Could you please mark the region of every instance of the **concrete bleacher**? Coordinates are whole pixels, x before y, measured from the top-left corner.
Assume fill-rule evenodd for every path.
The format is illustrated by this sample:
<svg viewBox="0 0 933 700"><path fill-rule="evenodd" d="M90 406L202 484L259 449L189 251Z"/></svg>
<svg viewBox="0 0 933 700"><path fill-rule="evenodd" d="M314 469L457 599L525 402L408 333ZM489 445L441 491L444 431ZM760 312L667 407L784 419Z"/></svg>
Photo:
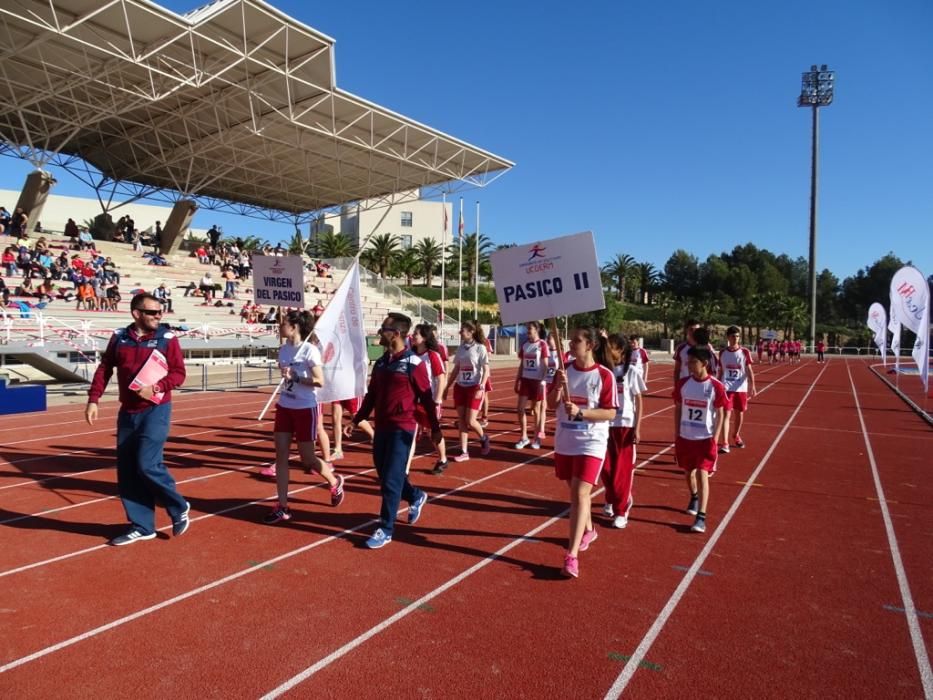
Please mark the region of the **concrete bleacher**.
<svg viewBox="0 0 933 700"><path fill-rule="evenodd" d="M167 315L164 321L194 328L207 325L213 328L227 328L243 326L240 316L242 305L253 300L252 279L239 283L237 299L223 300L224 306L205 305L202 297L184 296L184 289L193 281L196 285L206 272L210 272L215 282L223 284L218 266L201 264L188 250L168 256L169 266L149 265L142 251L135 252L130 244L102 241L96 241L98 252L113 259L121 276L119 287L122 298L118 312L77 310L75 301L53 300L41 312L46 316L77 327L83 320L91 321L95 328L113 328L126 324L133 290L142 289L150 292L164 282L171 291L174 313ZM399 306L364 281L362 285L362 307L367 330L374 329L379 325L387 312ZM306 296L308 309L319 301L326 307L346 271L334 268L332 278L323 278L310 271L306 272L306 284L318 286L320 293L308 292ZM60 233L47 233L30 235L32 241L43 235L55 254L58 250L69 247L70 240ZM20 278L3 276L4 280L11 291L22 282ZM0 249L10 244L11 238L0 235ZM14 295L10 301L38 302L36 298L26 299ZM6 308L8 314L19 316L18 308ZM54 284L69 287L72 283L65 281Z"/></svg>

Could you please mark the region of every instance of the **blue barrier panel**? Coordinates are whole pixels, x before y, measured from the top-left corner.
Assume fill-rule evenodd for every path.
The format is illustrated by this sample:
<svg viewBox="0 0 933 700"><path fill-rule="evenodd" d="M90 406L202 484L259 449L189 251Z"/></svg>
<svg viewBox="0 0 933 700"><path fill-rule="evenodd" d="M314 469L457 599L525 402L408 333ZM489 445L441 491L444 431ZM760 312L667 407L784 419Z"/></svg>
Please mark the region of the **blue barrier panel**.
<svg viewBox="0 0 933 700"><path fill-rule="evenodd" d="M0 415L6 415L33 412L45 411L47 407L47 400L46 385L36 385L8 387L6 379L0 378Z"/></svg>

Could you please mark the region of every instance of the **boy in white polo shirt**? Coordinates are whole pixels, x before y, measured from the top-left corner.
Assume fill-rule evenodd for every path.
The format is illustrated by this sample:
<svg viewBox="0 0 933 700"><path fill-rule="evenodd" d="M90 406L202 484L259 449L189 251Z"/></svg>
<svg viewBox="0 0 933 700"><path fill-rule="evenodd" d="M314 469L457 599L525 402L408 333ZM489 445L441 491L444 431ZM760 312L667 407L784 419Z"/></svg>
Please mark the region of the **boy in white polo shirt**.
<svg viewBox="0 0 933 700"><path fill-rule="evenodd" d="M737 326L730 326L727 330L728 345L720 352L719 375L727 393L728 403L726 408L722 440L720 447L720 453L728 453L730 444L743 449L746 445L741 437L741 429L748 406L748 398L756 394L754 374L752 368L753 361L750 351L739 344L740 331Z"/></svg>

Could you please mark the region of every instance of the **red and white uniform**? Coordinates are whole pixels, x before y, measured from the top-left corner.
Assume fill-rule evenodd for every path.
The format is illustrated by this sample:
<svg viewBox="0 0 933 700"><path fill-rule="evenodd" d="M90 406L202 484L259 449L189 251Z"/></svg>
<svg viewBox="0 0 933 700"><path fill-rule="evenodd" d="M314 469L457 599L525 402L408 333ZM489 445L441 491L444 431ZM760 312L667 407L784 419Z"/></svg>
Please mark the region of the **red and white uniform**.
<svg viewBox="0 0 933 700"><path fill-rule="evenodd" d="M678 437L688 440L705 440L713 438L716 424L716 409L726 406L727 400L725 388L720 381L708 375L702 382L690 376L681 380L675 387L673 396L675 403L682 406Z"/></svg>
<svg viewBox="0 0 933 700"><path fill-rule="evenodd" d="M540 339L536 341L527 341L521 347L518 354L521 362L521 380L544 381L547 370L547 362L550 355L546 340Z"/></svg>
<svg viewBox="0 0 933 700"><path fill-rule="evenodd" d="M674 353L675 361L679 361L679 378L682 379L690 375L687 363L688 359L687 351L693 346L686 342L682 342L677 347Z"/></svg>
<svg viewBox="0 0 933 700"><path fill-rule="evenodd" d="M727 393L745 393L748 389L748 368L753 362L751 355L747 348L740 346L733 350L726 347L720 352L721 380Z"/></svg>
<svg viewBox="0 0 933 700"><path fill-rule="evenodd" d="M274 423L274 432L293 433L298 442L315 442L319 415L317 398L315 387L299 383L298 379L306 379L312 376L312 368L323 365L320 349L315 344L305 343L300 346L287 343L280 347L278 361L281 369L290 368L293 379L284 382L278 398Z"/></svg>
<svg viewBox="0 0 933 700"><path fill-rule="evenodd" d="M598 363L587 369L578 368L575 362L565 368L569 394L569 400L584 410L595 408L618 409L619 405L615 378L610 370ZM609 421L574 421L570 419L562 403L556 408L557 424L555 439L555 452L560 455L585 455L603 459L606 453L609 430Z"/></svg>
<svg viewBox="0 0 933 700"><path fill-rule="evenodd" d="M558 354L557 350L551 350L550 347L546 363L545 382L549 387L552 383L558 366Z"/></svg>
<svg viewBox="0 0 933 700"><path fill-rule="evenodd" d="M619 405L615 417L610 423L610 427L634 427L635 415L635 397L648 390L640 371L631 363L627 372L623 377L624 366L620 365L614 368L613 373L616 383L618 401Z"/></svg>
<svg viewBox="0 0 933 700"><path fill-rule="evenodd" d="M643 348L639 347L632 350L631 359L631 365L633 365L643 379L644 373L645 367L650 361L648 354Z"/></svg>
<svg viewBox="0 0 933 700"><path fill-rule="evenodd" d="M457 370L456 379L456 385L463 387L474 387L479 385L484 370L489 363L487 349L482 345L473 342L460 344L454 359Z"/></svg>
<svg viewBox="0 0 933 700"><path fill-rule="evenodd" d="M610 505L617 514L627 513L632 493L636 448L634 427L635 417L635 397L647 390L641 372L630 364L627 370L622 364L613 369L620 404L615 417L610 423L609 439L606 456L601 473L601 478L606 490L606 503Z"/></svg>
<svg viewBox="0 0 933 700"><path fill-rule="evenodd" d="M432 396L437 397L437 391L440 379L445 373L444 365L439 352L431 350L427 350L423 353L416 355L427 368L430 379L431 392ZM423 405L419 403L415 408L415 417L420 427L426 430L430 430L430 423L425 409ZM441 408L441 404L437 402L437 415L440 419Z"/></svg>
<svg viewBox="0 0 933 700"><path fill-rule="evenodd" d="M473 342L460 344L454 359L456 370L456 377L454 387L454 406L469 406L471 410L479 410L483 401L484 388L480 383L484 369L488 366L488 356L486 348L480 344Z"/></svg>

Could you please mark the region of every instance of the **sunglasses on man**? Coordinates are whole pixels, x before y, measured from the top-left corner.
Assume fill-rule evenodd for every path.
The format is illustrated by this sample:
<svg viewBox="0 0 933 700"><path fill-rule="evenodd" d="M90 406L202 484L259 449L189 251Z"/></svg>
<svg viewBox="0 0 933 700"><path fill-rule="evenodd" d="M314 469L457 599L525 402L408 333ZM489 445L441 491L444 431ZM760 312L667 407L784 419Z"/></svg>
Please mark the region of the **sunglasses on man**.
<svg viewBox="0 0 933 700"><path fill-rule="evenodd" d="M163 313L162 309L136 309L142 314L148 316L161 316Z"/></svg>
<svg viewBox="0 0 933 700"><path fill-rule="evenodd" d="M379 330L379 333L394 332L399 332L397 328L393 326L388 326L382 325Z"/></svg>

